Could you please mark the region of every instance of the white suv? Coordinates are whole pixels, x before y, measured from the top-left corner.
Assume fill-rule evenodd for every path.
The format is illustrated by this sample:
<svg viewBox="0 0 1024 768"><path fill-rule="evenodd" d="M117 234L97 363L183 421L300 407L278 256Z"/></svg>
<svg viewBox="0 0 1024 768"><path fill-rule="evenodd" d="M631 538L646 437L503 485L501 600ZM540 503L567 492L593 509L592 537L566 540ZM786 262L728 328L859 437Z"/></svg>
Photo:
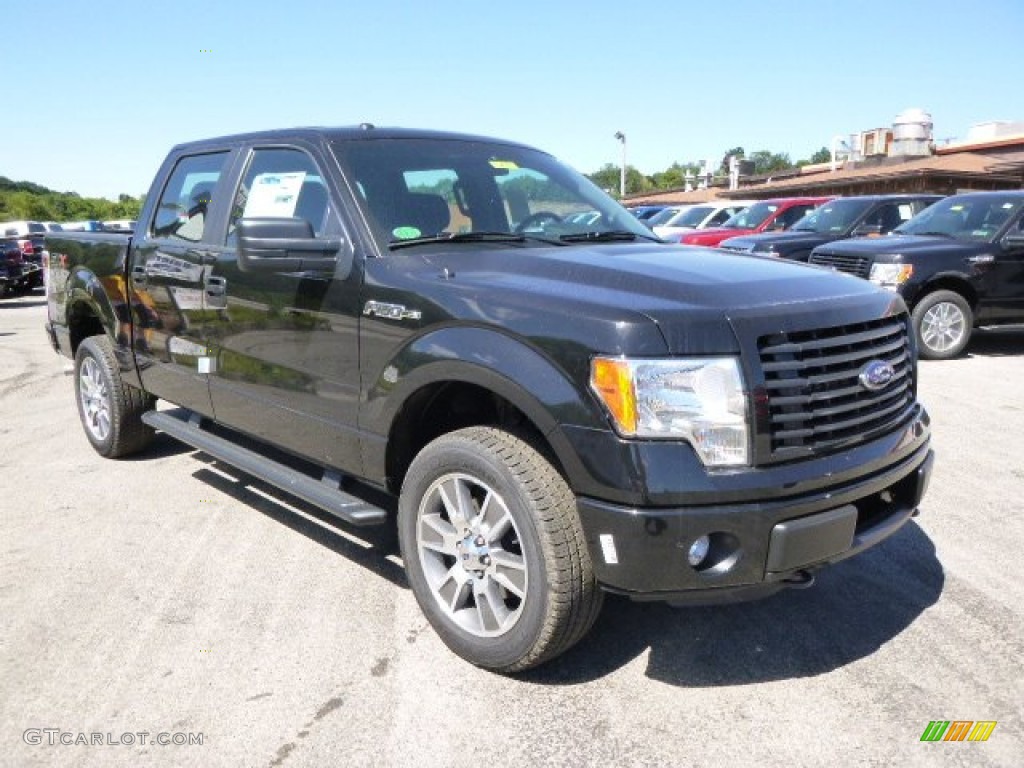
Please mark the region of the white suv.
<svg viewBox="0 0 1024 768"><path fill-rule="evenodd" d="M655 234L664 239L676 242L684 234L693 230L719 226L735 214L743 210L756 201L748 200L739 201L731 200L729 201L716 201L690 206L673 217L653 228Z"/></svg>

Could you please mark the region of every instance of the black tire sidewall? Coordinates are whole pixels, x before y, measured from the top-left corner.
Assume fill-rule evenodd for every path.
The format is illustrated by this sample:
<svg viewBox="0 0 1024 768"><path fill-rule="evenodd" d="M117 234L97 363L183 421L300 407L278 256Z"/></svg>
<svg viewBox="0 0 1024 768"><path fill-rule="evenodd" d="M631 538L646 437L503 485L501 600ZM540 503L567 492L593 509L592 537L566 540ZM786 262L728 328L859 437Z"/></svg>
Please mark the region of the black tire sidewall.
<svg viewBox="0 0 1024 768"><path fill-rule="evenodd" d="M931 360L942 360L955 358L962 354L969 343L973 328L973 313L967 301L957 292L945 290L939 290L928 294L917 303L912 313L914 331L916 335L920 358ZM948 350L940 351L933 350L926 346L921 329L924 317L930 309L941 303L949 303L955 305L963 315L965 324L963 336L958 344Z"/></svg>
<svg viewBox="0 0 1024 768"><path fill-rule="evenodd" d="M117 405L115 395L117 383L113 380L108 362L97 337L90 337L82 341L75 355L75 394L77 407L83 430L87 438L97 452L104 456L108 456L113 448L118 420ZM86 358L92 359L97 365L106 387L109 403L111 426L106 439L98 440L87 425L81 395L81 370Z"/></svg>
<svg viewBox="0 0 1024 768"><path fill-rule="evenodd" d="M499 458L459 433L453 433L434 441L419 454L407 474L399 502L398 526L402 555L410 585L423 612L447 645L458 655L476 665L493 669L512 667L531 652L541 638L550 599L544 549L526 494L521 485ZM460 473L477 478L502 497L518 529L528 576L527 597L516 625L504 635L491 638L474 636L457 626L439 607L424 574L419 558L416 528L419 506L430 485L438 478L448 473Z"/></svg>

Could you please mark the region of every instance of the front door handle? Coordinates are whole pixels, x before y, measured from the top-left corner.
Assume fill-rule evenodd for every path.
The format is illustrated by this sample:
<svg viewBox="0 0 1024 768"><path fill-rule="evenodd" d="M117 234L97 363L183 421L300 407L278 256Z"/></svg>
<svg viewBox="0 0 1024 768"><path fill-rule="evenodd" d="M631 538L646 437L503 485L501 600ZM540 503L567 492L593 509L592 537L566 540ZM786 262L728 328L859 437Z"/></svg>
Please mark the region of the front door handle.
<svg viewBox="0 0 1024 768"><path fill-rule="evenodd" d="M148 278L146 270L143 265L135 265L131 271L131 277L134 284L142 286L146 285Z"/></svg>

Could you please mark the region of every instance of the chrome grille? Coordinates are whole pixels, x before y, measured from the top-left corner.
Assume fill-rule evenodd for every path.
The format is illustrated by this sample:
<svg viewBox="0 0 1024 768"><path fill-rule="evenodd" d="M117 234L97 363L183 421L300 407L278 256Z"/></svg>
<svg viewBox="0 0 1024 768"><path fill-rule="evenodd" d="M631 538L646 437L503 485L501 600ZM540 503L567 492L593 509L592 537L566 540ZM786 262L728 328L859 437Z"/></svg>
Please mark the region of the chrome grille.
<svg viewBox="0 0 1024 768"><path fill-rule="evenodd" d="M834 447L882 433L901 423L914 401L914 363L909 342L907 317L903 315L864 323L809 331L775 334L758 338L758 348L765 382L770 430L771 458L776 460L830 450ZM894 367L895 375L881 390L871 392L860 383L860 374L868 363L877 360L885 361Z"/></svg>
<svg viewBox="0 0 1024 768"><path fill-rule="evenodd" d="M852 274L865 279L869 277L872 261L869 257L837 254L831 253L812 252L809 263L832 268L842 272Z"/></svg>

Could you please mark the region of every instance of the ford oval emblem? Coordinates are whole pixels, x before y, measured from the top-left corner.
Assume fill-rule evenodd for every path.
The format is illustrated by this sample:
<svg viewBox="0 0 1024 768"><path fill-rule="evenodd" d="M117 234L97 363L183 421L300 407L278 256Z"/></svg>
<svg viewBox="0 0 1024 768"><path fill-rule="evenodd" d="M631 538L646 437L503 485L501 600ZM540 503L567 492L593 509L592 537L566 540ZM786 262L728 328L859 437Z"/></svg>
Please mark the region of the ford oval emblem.
<svg viewBox="0 0 1024 768"><path fill-rule="evenodd" d="M896 375L896 372L892 365L884 361L878 360L872 360L863 367L858 377L859 381L864 388L871 391L879 391L888 385Z"/></svg>

